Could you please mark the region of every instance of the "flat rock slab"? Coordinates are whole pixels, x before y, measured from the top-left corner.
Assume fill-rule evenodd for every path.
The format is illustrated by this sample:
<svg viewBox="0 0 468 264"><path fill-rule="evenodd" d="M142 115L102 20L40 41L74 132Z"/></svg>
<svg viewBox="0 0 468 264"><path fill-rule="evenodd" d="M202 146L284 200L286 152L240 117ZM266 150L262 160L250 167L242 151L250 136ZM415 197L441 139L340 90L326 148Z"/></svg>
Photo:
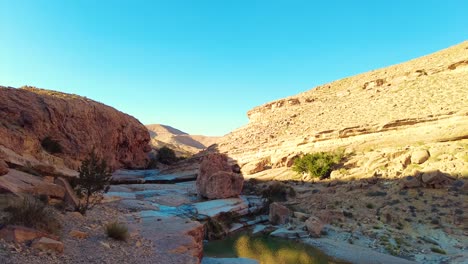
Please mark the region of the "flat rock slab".
<svg viewBox="0 0 468 264"><path fill-rule="evenodd" d="M236 213L240 215L245 215L259 211L263 206L265 202L264 199L257 196L241 196L238 198L233 198L212 200L203 202L195 203L193 205L197 212L200 218L209 217L214 217L222 213L231 212Z"/></svg>
<svg viewBox="0 0 468 264"><path fill-rule="evenodd" d="M18 195L26 194L45 195L57 198L63 199L65 195L65 190L62 186L44 181L43 181L41 177L34 176L14 169L10 169L6 175L0 176L0 192L9 192Z"/></svg>
<svg viewBox="0 0 468 264"><path fill-rule="evenodd" d="M204 257L202 260L201 264L258 264L260 263L256 260L247 258L216 258Z"/></svg>
<svg viewBox="0 0 468 264"><path fill-rule="evenodd" d="M113 173L111 180L111 184L131 184L154 183L173 183L190 181L194 181L197 177L197 173L188 172L184 173L164 174L160 174L158 170L118 170Z"/></svg>
<svg viewBox="0 0 468 264"><path fill-rule="evenodd" d="M292 239L309 237L308 233L306 231L302 230L292 229L294 230L289 230L285 228L280 228L274 231L275 232L270 233L271 236L285 238Z"/></svg>
<svg viewBox="0 0 468 264"><path fill-rule="evenodd" d="M321 238L315 239L310 238L302 240L302 241L317 248L321 250L326 254L333 257L353 263L366 264L415 264L418 262L411 261L390 255L378 252L371 249L362 247L344 242L337 241L326 238Z"/></svg>
<svg viewBox="0 0 468 264"><path fill-rule="evenodd" d="M139 232L142 237L152 242L158 258L158 263L177 263L198 264L203 254L203 225L198 222L176 216L149 214L140 214L136 215L128 215L127 218L130 226Z"/></svg>

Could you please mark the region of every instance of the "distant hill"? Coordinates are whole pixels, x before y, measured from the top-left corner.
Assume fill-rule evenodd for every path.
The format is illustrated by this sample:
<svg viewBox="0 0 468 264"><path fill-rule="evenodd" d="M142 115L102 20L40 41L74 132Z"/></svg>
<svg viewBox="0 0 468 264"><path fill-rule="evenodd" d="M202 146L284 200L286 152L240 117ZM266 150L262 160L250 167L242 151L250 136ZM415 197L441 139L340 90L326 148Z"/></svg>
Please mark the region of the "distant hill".
<svg viewBox="0 0 468 264"><path fill-rule="evenodd" d="M149 125L146 125L150 133L151 139L150 144L155 148L160 148L166 146L172 149L176 152L178 156L186 156L190 155L195 154L211 145L216 143L219 137L214 137L199 135L190 135L187 133L179 130L170 126L159 124L153 124Z"/></svg>
<svg viewBox="0 0 468 264"><path fill-rule="evenodd" d="M340 148L347 148L351 150L418 145L433 142L447 142L468 138L468 40L458 45L403 63L346 78L323 85L297 95L267 103L248 111L249 124L230 133L219 140L219 151L227 154L241 165L244 174L254 174L266 170L265 174L273 175L267 170L273 168L283 168L291 166L293 158L303 153L334 150Z"/></svg>

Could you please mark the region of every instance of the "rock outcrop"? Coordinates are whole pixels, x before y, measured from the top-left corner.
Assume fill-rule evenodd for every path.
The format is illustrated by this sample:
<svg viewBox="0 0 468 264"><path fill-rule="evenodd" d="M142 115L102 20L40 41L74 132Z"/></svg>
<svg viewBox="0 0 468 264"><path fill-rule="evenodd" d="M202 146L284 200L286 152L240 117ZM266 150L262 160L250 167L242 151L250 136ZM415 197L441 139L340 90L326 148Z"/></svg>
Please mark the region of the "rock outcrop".
<svg viewBox="0 0 468 264"><path fill-rule="evenodd" d="M435 142L443 142L468 138L468 113L466 80L468 80L468 67L466 63L468 56L468 41L463 43L418 59L325 84L298 95L268 103L248 111L249 124L232 132L221 139L218 144L218 151L238 161L244 175L258 174L276 168L286 168L292 165L291 159L296 155L303 153L334 150L342 147L354 150L361 150L392 146L392 147ZM425 153L421 152L413 155L412 162L421 163L430 157Z"/></svg>
<svg viewBox="0 0 468 264"><path fill-rule="evenodd" d="M227 156L226 155L214 153L215 154L210 154L204 157L200 165L200 168L196 183L198 194L209 199L221 199L239 196L242 190L244 179L240 174L233 172L233 168L229 165Z"/></svg>
<svg viewBox="0 0 468 264"><path fill-rule="evenodd" d="M46 237L52 239L58 239L58 238L54 236L47 233L30 228L20 226L16 226L12 225L10 226L6 226L1 229L0 230L0 238L6 241L18 243L21 243L31 241L39 238L43 238Z"/></svg>
<svg viewBox="0 0 468 264"><path fill-rule="evenodd" d="M65 196L65 190L62 186L44 181L39 177L33 176L29 174L19 171L11 169L6 175L0 177L0 193L12 193L19 196L24 194L37 195L45 195L49 197L63 199Z"/></svg>
<svg viewBox="0 0 468 264"><path fill-rule="evenodd" d="M80 163L89 153L94 148L98 155L106 159L109 165L115 168L127 167L134 168L141 168L147 166L147 154L150 150L148 143L150 139L147 129L136 119L113 108L80 96L30 87L20 88L9 88L0 86L0 151L7 156L6 161L23 165L28 161L32 164L39 163L48 164L57 167L65 167L73 169L77 169Z"/></svg>

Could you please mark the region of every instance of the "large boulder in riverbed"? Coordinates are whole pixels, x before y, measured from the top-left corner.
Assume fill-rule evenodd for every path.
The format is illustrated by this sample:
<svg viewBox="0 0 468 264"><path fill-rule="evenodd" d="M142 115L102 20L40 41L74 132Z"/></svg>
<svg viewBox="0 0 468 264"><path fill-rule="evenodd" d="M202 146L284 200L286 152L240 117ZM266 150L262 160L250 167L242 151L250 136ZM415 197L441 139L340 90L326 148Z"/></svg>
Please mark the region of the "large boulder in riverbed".
<svg viewBox="0 0 468 264"><path fill-rule="evenodd" d="M198 194L203 197L210 199L221 199L239 196L242 190L244 179L241 174L233 172L231 167L228 162L228 157L225 155L216 153L214 154L210 154L204 157L201 163L199 172L196 183Z"/></svg>
<svg viewBox="0 0 468 264"><path fill-rule="evenodd" d="M323 222L319 219L317 217L311 216L305 223L307 229L309 233L312 237L320 237L321 235L322 229L323 231L324 226Z"/></svg>

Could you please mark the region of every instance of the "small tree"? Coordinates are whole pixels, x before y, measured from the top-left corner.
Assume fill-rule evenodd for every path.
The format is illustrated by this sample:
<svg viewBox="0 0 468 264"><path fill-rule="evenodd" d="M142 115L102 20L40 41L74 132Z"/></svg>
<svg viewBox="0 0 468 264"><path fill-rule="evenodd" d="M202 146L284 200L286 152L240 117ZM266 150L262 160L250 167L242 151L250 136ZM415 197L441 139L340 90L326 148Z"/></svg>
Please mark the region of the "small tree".
<svg viewBox="0 0 468 264"><path fill-rule="evenodd" d="M160 162L164 164L169 165L177 161L178 159L174 151L174 150L171 149L165 146L158 150L157 159Z"/></svg>
<svg viewBox="0 0 468 264"><path fill-rule="evenodd" d="M77 209L77 210L84 214L85 214L87 210L92 208L98 203L102 200L103 194L105 192L108 190L111 178L111 173L109 168L105 160L98 158L94 150L90 154L82 163L79 169L79 176L76 181L76 190L79 197L86 199L83 205L81 201Z"/></svg>

